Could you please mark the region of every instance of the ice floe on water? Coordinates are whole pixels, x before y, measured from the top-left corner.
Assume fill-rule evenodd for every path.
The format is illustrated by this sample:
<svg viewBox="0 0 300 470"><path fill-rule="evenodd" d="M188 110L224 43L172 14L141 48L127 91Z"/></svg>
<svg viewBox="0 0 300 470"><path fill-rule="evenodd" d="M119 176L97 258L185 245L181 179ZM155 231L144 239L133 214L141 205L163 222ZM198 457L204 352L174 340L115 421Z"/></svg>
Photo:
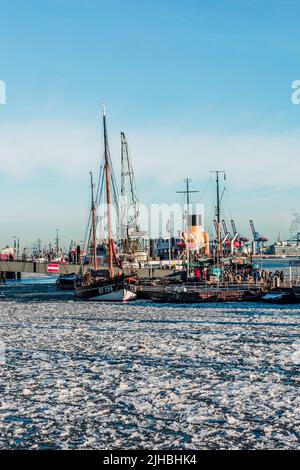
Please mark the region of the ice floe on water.
<svg viewBox="0 0 300 470"><path fill-rule="evenodd" d="M5 346L5 359L0 366L0 448L61 448L104 449L131 448L176 449L270 448L285 449L300 448L300 396L299 391L300 309L295 307L270 307L255 305L162 306L151 304L104 304L63 301L28 301L0 300L0 340Z"/></svg>

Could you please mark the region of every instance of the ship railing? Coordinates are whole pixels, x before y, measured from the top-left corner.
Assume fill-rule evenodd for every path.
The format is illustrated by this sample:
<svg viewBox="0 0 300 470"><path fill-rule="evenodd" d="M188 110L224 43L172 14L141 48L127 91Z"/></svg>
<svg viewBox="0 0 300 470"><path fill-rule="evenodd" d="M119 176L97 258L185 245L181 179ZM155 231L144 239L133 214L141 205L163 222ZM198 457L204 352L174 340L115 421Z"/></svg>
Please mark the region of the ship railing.
<svg viewBox="0 0 300 470"><path fill-rule="evenodd" d="M290 279L288 278L283 281L281 285L283 287L293 287L300 286L300 276L294 276Z"/></svg>
<svg viewBox="0 0 300 470"><path fill-rule="evenodd" d="M164 289L165 292L172 292L178 290L178 292L183 291L188 292L192 292L201 290L201 292L226 291L234 290L237 291L260 291L265 289L265 286L261 284L245 283L220 283L214 284L192 283L179 285L175 287L173 286L165 286Z"/></svg>
<svg viewBox="0 0 300 470"><path fill-rule="evenodd" d="M236 289L240 287L243 289L255 290L256 289L264 290L267 288L271 289L276 288L286 288L290 287L299 286L300 288L300 276L294 276L290 278L292 279L286 278L282 281L273 279L269 280L262 280L254 282L240 282L232 281L234 282L225 281L221 281L212 283L208 282L191 283L187 283L183 284L186 288L193 287L206 287L210 289L213 288L232 288Z"/></svg>

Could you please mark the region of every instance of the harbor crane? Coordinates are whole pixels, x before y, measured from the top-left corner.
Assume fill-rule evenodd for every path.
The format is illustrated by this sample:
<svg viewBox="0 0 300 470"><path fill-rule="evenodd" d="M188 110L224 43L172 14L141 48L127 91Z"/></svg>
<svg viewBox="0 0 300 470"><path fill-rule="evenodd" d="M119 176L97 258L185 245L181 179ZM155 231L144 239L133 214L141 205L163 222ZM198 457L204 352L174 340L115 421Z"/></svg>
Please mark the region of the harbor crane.
<svg viewBox="0 0 300 470"><path fill-rule="evenodd" d="M233 233L233 237L231 240L231 251L232 255L234 252L234 248L242 248L249 240L248 238L242 235L237 231L235 223L233 219L231 219L231 225Z"/></svg>
<svg viewBox="0 0 300 470"><path fill-rule="evenodd" d="M227 227L226 223L224 219L222 219L222 224L224 235L223 244L226 245L230 245L231 243L231 235L227 228Z"/></svg>
<svg viewBox="0 0 300 470"><path fill-rule="evenodd" d="M225 245L229 245L230 243L230 234L227 229L226 223L223 219L222 221L222 225L224 234L224 238L222 240L222 244ZM213 222L216 234L218 237L218 224L216 219L214 219Z"/></svg>
<svg viewBox="0 0 300 470"><path fill-rule="evenodd" d="M230 232L228 231L226 223L224 219L222 219L222 224L225 237L226 236L228 235L230 238Z"/></svg>
<svg viewBox="0 0 300 470"><path fill-rule="evenodd" d="M246 243L250 240L245 236L241 235L237 232L234 220L232 218L231 223L231 224L233 231L234 235L238 235L238 237L239 241L243 243Z"/></svg>
<svg viewBox="0 0 300 470"><path fill-rule="evenodd" d="M231 224L234 236L235 234L236 236L237 232L234 220L232 218L231 220Z"/></svg>
<svg viewBox="0 0 300 470"><path fill-rule="evenodd" d="M253 220L250 220L250 226L252 231L253 237L253 254L256 254L257 250L259 252L263 250L264 242L268 242L268 238L259 234L256 230L254 224Z"/></svg>

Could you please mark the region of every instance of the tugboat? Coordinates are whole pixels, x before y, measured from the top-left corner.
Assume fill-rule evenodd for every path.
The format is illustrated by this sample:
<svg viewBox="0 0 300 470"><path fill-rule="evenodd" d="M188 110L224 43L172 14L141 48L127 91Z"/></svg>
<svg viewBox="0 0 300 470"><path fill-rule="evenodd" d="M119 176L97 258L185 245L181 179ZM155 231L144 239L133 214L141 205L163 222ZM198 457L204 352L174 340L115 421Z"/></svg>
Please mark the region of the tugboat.
<svg viewBox="0 0 300 470"><path fill-rule="evenodd" d="M125 276L120 262L117 257L114 242L112 235L111 210L111 161L109 151L107 132L105 109L103 105L104 154L104 172L103 185L105 182L106 193L107 215L108 237L108 269L98 270L97 253L97 246L96 207L94 195L94 186L92 173L90 174L91 178L91 228L90 232L93 238L93 256L93 269L89 268L85 271L85 267L83 264L81 275L75 285L75 294L77 299L99 301L125 301L136 299L135 286L136 279L130 276ZM119 273L115 274L113 262L114 257L119 269ZM102 194L102 187L98 193Z"/></svg>
<svg viewBox="0 0 300 470"><path fill-rule="evenodd" d="M188 278L187 281L179 282L175 282L167 279L157 280L147 284L139 282L136 288L137 297L151 300L157 302L189 304L193 304L213 302L241 302L260 301L263 291L261 286L253 284L243 283L241 284L225 282L220 280L212 280L216 277L213 275L209 275L210 279L208 282L203 281L193 282L192 278Z"/></svg>
<svg viewBox="0 0 300 470"><path fill-rule="evenodd" d="M240 260L236 259L232 254L228 258L224 257L221 235L221 216L219 180L219 174L226 173L223 171L213 171L216 175L216 192L217 196L216 213L217 218L216 223L217 242L214 254L210 256L209 240L208 236L203 236L205 251L205 258L200 258L189 251L194 249L201 237L202 232L200 215L187 213L185 231L182 235L182 248L185 248L186 264L186 270L182 272L182 279L178 283L170 276L161 280L153 280L147 283L139 281L136 289L137 297L152 300L157 302L191 304L213 302L226 302L259 301L264 290L263 286L254 282L253 278L247 282L239 272L239 267L243 267L243 272L252 271L252 262L245 257ZM189 188L187 184L187 190L183 192L187 195L187 208L189 208Z"/></svg>

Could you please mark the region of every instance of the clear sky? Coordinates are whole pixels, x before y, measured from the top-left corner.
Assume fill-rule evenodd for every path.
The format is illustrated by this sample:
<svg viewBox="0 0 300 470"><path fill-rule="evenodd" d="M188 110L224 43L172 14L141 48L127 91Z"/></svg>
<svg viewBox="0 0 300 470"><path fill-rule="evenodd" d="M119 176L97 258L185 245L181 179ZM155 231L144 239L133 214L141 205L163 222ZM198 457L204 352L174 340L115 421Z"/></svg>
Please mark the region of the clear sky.
<svg viewBox="0 0 300 470"><path fill-rule="evenodd" d="M97 171L101 154L101 128L99 103L106 102L112 154L118 172L119 165L119 133L122 129L127 134L136 171L139 194L142 202L179 202L176 190L182 189L184 177L191 177L193 187L203 193L208 184L209 170L226 169L228 178L224 210L235 218L240 230L249 235L249 218L254 218L258 230L272 238L288 236L292 212L300 211L299 200L300 105L291 104L292 82L300 78L300 3L296 0L55 0L0 0L0 79L6 83L6 105L0 105L0 245L11 243L13 235L20 235L22 246L40 238L45 242L53 242L57 226L64 242L83 237L88 206L89 170ZM210 193L203 196L208 212L211 208Z"/></svg>

